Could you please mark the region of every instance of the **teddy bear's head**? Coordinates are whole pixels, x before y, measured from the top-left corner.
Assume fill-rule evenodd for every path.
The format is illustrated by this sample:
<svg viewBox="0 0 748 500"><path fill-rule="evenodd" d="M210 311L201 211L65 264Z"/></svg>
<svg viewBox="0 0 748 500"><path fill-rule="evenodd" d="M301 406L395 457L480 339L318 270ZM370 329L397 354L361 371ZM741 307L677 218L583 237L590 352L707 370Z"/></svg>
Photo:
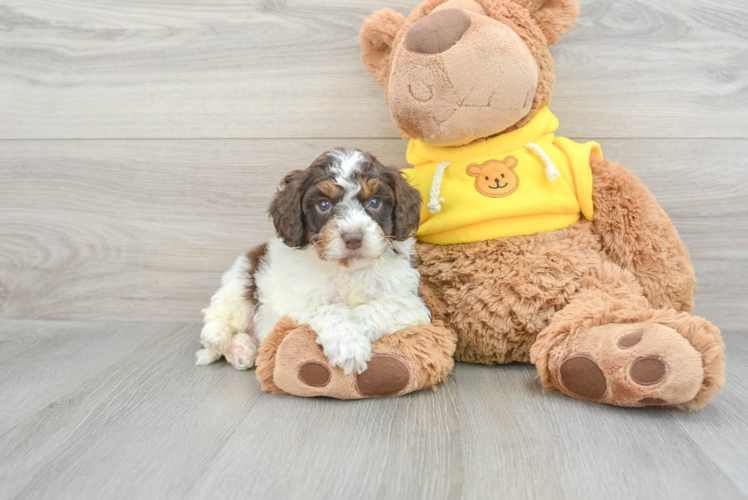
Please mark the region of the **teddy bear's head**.
<svg viewBox="0 0 748 500"><path fill-rule="evenodd" d="M364 23L360 38L363 60L374 79L385 87L385 94L392 117L404 137L418 139L435 146L451 146L467 144L477 139L513 130L526 124L540 108L550 103L554 80L551 57L548 46L557 42L562 34L572 26L579 12L575 0L426 0L406 17L389 9L376 12Z"/></svg>

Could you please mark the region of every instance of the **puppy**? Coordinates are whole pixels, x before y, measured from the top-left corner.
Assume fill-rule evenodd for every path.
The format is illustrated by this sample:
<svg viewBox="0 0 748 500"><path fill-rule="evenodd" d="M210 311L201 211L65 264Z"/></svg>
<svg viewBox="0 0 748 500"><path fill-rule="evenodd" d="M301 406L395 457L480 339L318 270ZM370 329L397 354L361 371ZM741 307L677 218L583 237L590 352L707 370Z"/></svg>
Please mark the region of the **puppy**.
<svg viewBox="0 0 748 500"><path fill-rule="evenodd" d="M277 238L239 257L222 279L222 286L213 296L209 307L203 311L205 324L201 334L202 349L196 353L198 365L210 364L223 356L237 369L248 369L254 365L259 346L282 317L289 316L300 324L310 324L331 365L341 367L346 374L364 371L371 356L371 344L385 334L391 334L406 327L431 323L430 312L419 295L419 274L414 265L414 234L419 224L421 202L419 193L406 182L397 169L385 167L371 155L357 150L333 149L321 155L309 168L288 173L270 203L269 213L275 226Z"/></svg>

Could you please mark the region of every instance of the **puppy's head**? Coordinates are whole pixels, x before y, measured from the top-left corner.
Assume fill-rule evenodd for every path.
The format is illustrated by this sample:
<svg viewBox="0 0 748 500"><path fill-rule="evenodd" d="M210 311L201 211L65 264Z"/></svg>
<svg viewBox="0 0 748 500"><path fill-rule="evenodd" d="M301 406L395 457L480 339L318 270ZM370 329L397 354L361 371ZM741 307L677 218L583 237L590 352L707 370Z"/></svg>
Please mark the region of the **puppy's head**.
<svg viewBox="0 0 748 500"><path fill-rule="evenodd" d="M408 184L397 169L384 166L371 155L357 150L335 149L323 153L308 169L293 171L286 175L272 201L269 210L279 238L289 247L304 247L311 243L322 260L336 261L346 266L363 264L382 255L394 240L402 241L412 236L419 225L421 199L418 191Z"/></svg>

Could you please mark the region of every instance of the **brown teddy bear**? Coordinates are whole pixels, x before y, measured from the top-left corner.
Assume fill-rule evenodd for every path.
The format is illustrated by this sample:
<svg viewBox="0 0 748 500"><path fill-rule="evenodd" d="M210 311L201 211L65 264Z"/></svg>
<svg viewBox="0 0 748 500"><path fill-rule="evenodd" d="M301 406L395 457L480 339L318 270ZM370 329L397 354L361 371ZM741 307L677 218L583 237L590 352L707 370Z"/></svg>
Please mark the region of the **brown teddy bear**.
<svg viewBox="0 0 748 500"><path fill-rule="evenodd" d="M426 0L406 17L389 9L376 12L364 24L360 39L363 59L370 73L383 87L392 118L404 137L410 139L407 158L414 168L405 170L410 182L420 190L423 200L418 251L423 293L436 321L457 335L456 361L491 364L534 362L544 388L556 388L574 398L622 406L668 405L694 409L704 406L724 383L724 347L719 330L706 320L689 314L694 305L695 277L689 254L668 217L639 179L621 165L604 158L597 143L578 144L554 134L559 122L548 109L555 80L549 48L573 25L579 10L574 0ZM394 356L402 346L387 349ZM441 372L430 380L444 379Z"/></svg>

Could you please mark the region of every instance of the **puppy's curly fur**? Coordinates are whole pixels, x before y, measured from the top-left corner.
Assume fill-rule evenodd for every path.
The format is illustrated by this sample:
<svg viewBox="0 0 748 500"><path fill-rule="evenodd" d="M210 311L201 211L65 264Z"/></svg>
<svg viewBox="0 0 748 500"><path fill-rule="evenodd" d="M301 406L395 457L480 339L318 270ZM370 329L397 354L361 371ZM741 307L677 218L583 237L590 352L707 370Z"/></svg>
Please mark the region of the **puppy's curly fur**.
<svg viewBox="0 0 748 500"><path fill-rule="evenodd" d="M405 328L430 323L430 312L418 294L419 274L414 265L414 233L419 224L420 196L405 180L397 169L385 167L372 156L357 150L335 149L322 154L308 169L293 171L286 175L268 209L279 237L239 257L232 268L224 275L221 287L211 299L211 305L204 311L205 323L201 336L204 348L197 353L198 364L208 364L224 356L238 369L253 367L259 346L284 317L311 326L332 365L343 368L346 373L364 371L371 356L371 342Z"/></svg>

